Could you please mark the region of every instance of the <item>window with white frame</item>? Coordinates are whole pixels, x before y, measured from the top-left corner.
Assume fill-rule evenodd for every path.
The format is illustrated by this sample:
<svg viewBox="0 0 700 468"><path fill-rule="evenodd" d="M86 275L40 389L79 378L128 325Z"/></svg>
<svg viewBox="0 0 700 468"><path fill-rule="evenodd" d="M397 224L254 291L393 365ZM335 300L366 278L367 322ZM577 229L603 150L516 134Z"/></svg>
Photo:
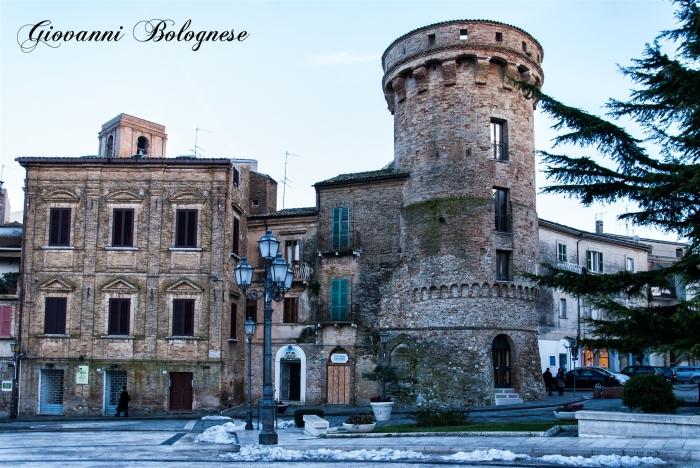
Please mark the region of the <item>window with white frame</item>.
<svg viewBox="0 0 700 468"><path fill-rule="evenodd" d="M565 298L560 298L559 303L559 317L561 318L565 318L567 317L567 313L566 300Z"/></svg>
<svg viewBox="0 0 700 468"><path fill-rule="evenodd" d="M634 272L634 258L627 257L626 260L626 270L630 272Z"/></svg>
<svg viewBox="0 0 700 468"><path fill-rule="evenodd" d="M604 272L603 259L603 253L601 252L588 250L587 253L587 267L589 272L602 273Z"/></svg>

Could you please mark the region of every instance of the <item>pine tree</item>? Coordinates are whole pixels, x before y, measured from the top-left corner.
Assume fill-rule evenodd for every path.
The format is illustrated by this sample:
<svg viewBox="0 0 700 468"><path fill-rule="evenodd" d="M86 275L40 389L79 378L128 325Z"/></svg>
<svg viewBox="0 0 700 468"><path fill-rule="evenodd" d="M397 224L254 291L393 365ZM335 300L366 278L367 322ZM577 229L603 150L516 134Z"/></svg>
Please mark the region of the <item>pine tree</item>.
<svg viewBox="0 0 700 468"><path fill-rule="evenodd" d="M633 273L625 271L602 275L588 274L580 275L550 267L544 275L532 277L540 286L560 289L576 297L584 298L594 307L607 312L607 320L585 319L594 338L585 339L584 345L640 354L644 351L700 354L700 298L680 300L675 305L659 306L643 301L644 306L626 307L620 299L649 298L651 286L667 287L674 279L683 282L689 290L700 285L700 12L696 0L675 0L677 29L662 32L652 44L647 44L640 59L634 59L631 65L620 70L637 85L627 101L610 100L607 105L608 115L601 117L565 105L540 91L534 86L519 82L520 88L538 103L541 109L555 120L554 128L562 133L554 139L554 147L567 144L593 149L604 158L602 164L589 157L576 157L541 151L546 175L554 184L543 189L543 193L560 194L577 198L586 206L595 202L610 203L627 199L639 208L617 217L640 226L653 227L685 239L689 247L682 258L671 266L658 270ZM635 138L615 121L625 117L637 123L644 132L643 138ZM663 51L668 47L674 48L670 55Z"/></svg>

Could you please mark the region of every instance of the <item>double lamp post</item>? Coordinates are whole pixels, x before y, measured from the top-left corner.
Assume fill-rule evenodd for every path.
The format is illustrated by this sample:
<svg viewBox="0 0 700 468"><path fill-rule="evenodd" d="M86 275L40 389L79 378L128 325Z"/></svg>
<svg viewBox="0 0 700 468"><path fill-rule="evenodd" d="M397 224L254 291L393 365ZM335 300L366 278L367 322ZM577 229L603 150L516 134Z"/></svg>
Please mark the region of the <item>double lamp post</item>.
<svg viewBox="0 0 700 468"><path fill-rule="evenodd" d="M265 271L262 280L262 289L249 289L252 283L254 269L244 256L234 271L237 284L247 299L255 301L265 298L264 315L264 348L263 371L263 400L261 405L262 415L262 430L259 436L259 444L264 445L276 445L278 441L278 436L274 429L276 405L272 383L272 376L271 372L272 360L271 331L273 310L271 306L272 301L278 302L282 301L286 292L291 288L294 275L290 267L285 261L279 251L280 243L268 229L265 235L258 241L261 258L264 262ZM255 323L250 319L244 324L249 346L248 361L248 414L246 426L246 430L252 429L251 382L251 360L250 353L252 336L255 331Z"/></svg>

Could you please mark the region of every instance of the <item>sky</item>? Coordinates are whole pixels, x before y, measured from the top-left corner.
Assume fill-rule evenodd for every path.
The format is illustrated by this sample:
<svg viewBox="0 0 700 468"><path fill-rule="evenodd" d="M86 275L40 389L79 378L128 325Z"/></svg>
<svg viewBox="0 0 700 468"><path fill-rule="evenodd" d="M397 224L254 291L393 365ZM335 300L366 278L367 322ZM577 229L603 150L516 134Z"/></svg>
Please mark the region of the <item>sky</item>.
<svg viewBox="0 0 700 468"><path fill-rule="evenodd" d="M626 99L633 84L619 73L618 65L628 65L661 30L674 27L673 5L665 0L589 1L346 1L307 2L177 1L109 1L51 2L0 0L0 161L13 212L23 208L24 171L14 160L21 156L77 156L97 154L100 126L122 112L166 126L168 157L193 153L197 127L197 143L203 157L257 159L259 171L279 181L278 208L289 208L315 205L314 183L341 174L379 169L393 160L393 122L382 93L380 55L394 39L420 26L455 19L488 19L508 23L526 30L543 45L544 91L567 104L601 115L608 98ZM577 201L549 195L538 195L537 206L539 217L593 232L596 218L604 220L606 232L675 240L675 236L621 224L615 216L635 207L624 203L583 208ZM164 31L179 31L189 19L189 31L246 31L242 41L204 43L194 52L194 41L137 41L146 37L140 22L155 19L173 20ZM121 31L120 41L39 44L32 50L23 52L19 43L26 39L31 25L48 20L56 31ZM552 121L538 111L535 120L535 143L538 150L551 150ZM541 172L537 174L538 189L549 184ZM595 154L572 149L570 155ZM288 184L284 191L285 158Z"/></svg>

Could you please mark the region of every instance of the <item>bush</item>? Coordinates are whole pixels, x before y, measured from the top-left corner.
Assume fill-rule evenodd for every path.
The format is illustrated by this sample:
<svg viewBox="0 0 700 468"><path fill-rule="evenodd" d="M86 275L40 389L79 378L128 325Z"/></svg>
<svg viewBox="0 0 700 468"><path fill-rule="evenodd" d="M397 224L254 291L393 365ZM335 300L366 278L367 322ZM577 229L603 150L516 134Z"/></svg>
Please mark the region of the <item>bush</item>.
<svg viewBox="0 0 700 468"><path fill-rule="evenodd" d="M462 426L467 424L469 410L431 409L424 409L417 412L414 418L416 422L416 427L429 427L452 426Z"/></svg>
<svg viewBox="0 0 700 468"><path fill-rule="evenodd" d="M375 422L375 418L372 414L368 414L362 415L356 412L356 414L349 416L344 423L349 424L357 425L364 424L371 424Z"/></svg>
<svg viewBox="0 0 700 468"><path fill-rule="evenodd" d="M324 410L308 409L299 409L294 412L294 420L297 428L304 428L304 424L303 415L316 415L322 418L324 415Z"/></svg>
<svg viewBox="0 0 700 468"><path fill-rule="evenodd" d="M677 408L683 406L684 401L674 395L672 384L665 381L663 376L651 374L643 374L632 377L625 385L622 391L622 404L631 409L639 409L643 412L648 413L675 413Z"/></svg>

